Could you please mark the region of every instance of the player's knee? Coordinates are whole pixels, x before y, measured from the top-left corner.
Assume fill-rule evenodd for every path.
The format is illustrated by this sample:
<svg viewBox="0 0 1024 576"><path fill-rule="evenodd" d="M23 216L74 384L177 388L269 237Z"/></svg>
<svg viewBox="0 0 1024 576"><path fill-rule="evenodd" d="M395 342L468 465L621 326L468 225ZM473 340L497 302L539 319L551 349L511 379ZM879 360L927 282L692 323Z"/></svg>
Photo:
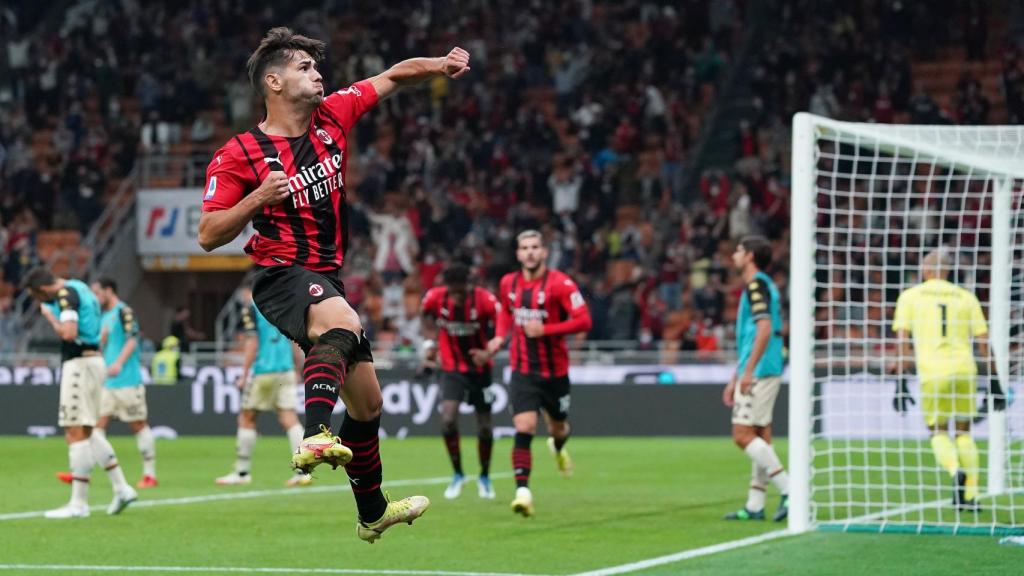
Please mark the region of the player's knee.
<svg viewBox="0 0 1024 576"><path fill-rule="evenodd" d="M756 434L752 430L740 429L733 429L732 437L734 442L739 448L744 449L754 438Z"/></svg>
<svg viewBox="0 0 1024 576"><path fill-rule="evenodd" d="M322 333L317 342L311 350L309 355L329 364L336 364L342 361L351 366L360 342L360 332L356 332L342 328L332 328Z"/></svg>
<svg viewBox="0 0 1024 576"><path fill-rule="evenodd" d="M550 430L552 437L559 438L563 438L569 435L570 428L568 422L569 421L552 421L550 426L551 430Z"/></svg>
<svg viewBox="0 0 1024 576"><path fill-rule="evenodd" d="M68 444L85 440L89 438L91 434L91 428L81 427L75 427L65 428L65 439Z"/></svg>
<svg viewBox="0 0 1024 576"><path fill-rule="evenodd" d="M478 427L478 437L484 439L493 439L493 428L489 425L482 425Z"/></svg>
<svg viewBox="0 0 1024 576"><path fill-rule="evenodd" d="M456 434L458 431L456 420L453 418L447 419L442 417L441 426L441 430L443 435L447 436Z"/></svg>
<svg viewBox="0 0 1024 576"><path fill-rule="evenodd" d="M375 394L368 394L365 398L351 399L346 402L346 408L350 415L357 420L362 421L370 421L380 416L382 412L383 400L379 392Z"/></svg>
<svg viewBox="0 0 1024 576"><path fill-rule="evenodd" d="M524 433L528 434L535 435L536 431L536 423L518 422L514 424L514 428L517 433Z"/></svg>

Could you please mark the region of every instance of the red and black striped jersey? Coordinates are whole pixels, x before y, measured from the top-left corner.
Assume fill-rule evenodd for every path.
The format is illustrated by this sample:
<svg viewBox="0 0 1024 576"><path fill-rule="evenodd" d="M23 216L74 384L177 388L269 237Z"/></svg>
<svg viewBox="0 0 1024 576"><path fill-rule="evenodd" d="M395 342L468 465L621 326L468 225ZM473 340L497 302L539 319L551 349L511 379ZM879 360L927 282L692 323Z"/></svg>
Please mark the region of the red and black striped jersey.
<svg viewBox="0 0 1024 576"><path fill-rule="evenodd" d="M245 250L256 264L266 266L289 264L301 266L314 271L323 272L340 268L343 264L348 234L345 180L347 136L356 121L377 104L377 93L368 79L327 96L313 114L308 133L298 137L269 136L257 128L237 135L217 151L207 169L207 178L202 210L208 212L229 209L257 188L272 171L285 171L291 196L277 205L267 206L253 218L255 233L248 241Z"/></svg>
<svg viewBox="0 0 1024 576"><path fill-rule="evenodd" d="M489 338L488 324L496 324L497 314L501 307L495 296L484 288L476 287L468 293L461 303L456 303L448 293L448 287L440 286L429 289L424 298L422 304L422 313L435 319L438 329L439 351L442 371L466 373L472 372L479 373L489 372L491 365L480 367L475 365L469 352L472 349L485 349Z"/></svg>
<svg viewBox="0 0 1024 576"><path fill-rule="evenodd" d="M500 282L499 301L502 307L499 315L497 335L508 338L510 350L510 363L513 370L520 373L548 378L567 376L569 367L569 359L565 336L588 331L592 325L589 309L576 284L568 275L556 270L548 270L537 279L526 281L521 271L505 275ZM527 338L522 327L531 320L538 320L544 324L544 334L536 338Z"/></svg>

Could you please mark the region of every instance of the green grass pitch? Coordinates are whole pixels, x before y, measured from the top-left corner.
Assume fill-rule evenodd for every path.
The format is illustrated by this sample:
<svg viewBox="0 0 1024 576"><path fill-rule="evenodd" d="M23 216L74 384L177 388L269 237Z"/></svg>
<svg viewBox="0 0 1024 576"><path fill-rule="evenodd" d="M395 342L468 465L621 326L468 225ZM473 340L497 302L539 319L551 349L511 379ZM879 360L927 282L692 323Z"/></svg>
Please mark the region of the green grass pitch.
<svg viewBox="0 0 1024 576"><path fill-rule="evenodd" d="M288 475L286 441L280 436L262 436L256 450L252 485L226 488L213 485L213 478L229 471L234 453L233 438L186 438L158 442L159 488L142 492L139 505L114 518L97 509L89 519L56 521L39 518L8 518L11 513L39 511L64 504L69 490L53 474L67 465L63 439L0 438L4 463L0 482L0 574L110 574L109 566L134 567L118 573L159 574L143 567L227 567L242 573L254 568L280 568L282 573L309 574L311 569L355 570L365 574L390 570L397 574L501 573L567 575L608 568L762 534L782 528L772 522L728 523L719 518L744 502L749 475L749 460L725 438L574 438L569 445L578 473L570 479L559 478L541 437L534 442L533 486L537 513L531 520L512 515L509 507L514 485L509 476L510 440L499 440L493 453L497 501L480 500L471 481L460 499L448 502L442 495L449 468L440 437L382 441L385 481L401 481L389 491L396 497L417 493L431 497L433 508L412 526L397 525L372 547L354 536L355 510L343 471L317 470L316 490L283 488ZM995 538L811 533L632 572L640 575L711 574L773 575L778 574L1012 574L1024 561L1024 548L998 546ZM132 437L111 436L130 481L140 476L139 458ZM94 506L108 503L111 488L102 471L95 470L90 499ZM463 457L468 474L476 473L475 439L463 438ZM264 491L261 495L230 500L193 498L175 504L154 501ZM768 513L774 512L779 496L770 489ZM15 565L51 565L46 570Z"/></svg>

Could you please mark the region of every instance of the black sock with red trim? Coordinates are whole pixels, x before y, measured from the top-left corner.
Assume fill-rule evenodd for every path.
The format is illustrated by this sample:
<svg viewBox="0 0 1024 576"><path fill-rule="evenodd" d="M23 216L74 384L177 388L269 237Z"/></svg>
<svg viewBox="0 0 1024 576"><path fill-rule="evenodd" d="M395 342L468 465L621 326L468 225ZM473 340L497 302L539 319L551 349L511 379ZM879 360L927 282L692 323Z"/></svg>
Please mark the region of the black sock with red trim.
<svg viewBox="0 0 1024 576"><path fill-rule="evenodd" d="M516 432L514 438L514 446L512 454L512 463L514 471L514 475L517 488L522 487L528 487L530 473L532 466L532 456L530 446L533 438L532 434Z"/></svg>
<svg viewBox="0 0 1024 576"><path fill-rule="evenodd" d="M352 331L341 329L333 329L324 333L312 347L306 357L303 370L305 389L305 408L306 412L304 437L308 438L321 432L321 425L331 428L330 419L346 376L347 370L359 342L359 337Z"/></svg>
<svg viewBox="0 0 1024 576"><path fill-rule="evenodd" d="M480 464L480 476L489 476L489 472L491 460L493 443L493 432L489 429L481 429L478 434L478 456Z"/></svg>
<svg viewBox="0 0 1024 576"><path fill-rule="evenodd" d="M357 421L346 413L339 432L343 444L352 450L353 458L345 467L356 503L360 520L367 523L375 522L385 513L387 502L381 490L382 476L382 467L379 451L379 433L380 415L370 421Z"/></svg>

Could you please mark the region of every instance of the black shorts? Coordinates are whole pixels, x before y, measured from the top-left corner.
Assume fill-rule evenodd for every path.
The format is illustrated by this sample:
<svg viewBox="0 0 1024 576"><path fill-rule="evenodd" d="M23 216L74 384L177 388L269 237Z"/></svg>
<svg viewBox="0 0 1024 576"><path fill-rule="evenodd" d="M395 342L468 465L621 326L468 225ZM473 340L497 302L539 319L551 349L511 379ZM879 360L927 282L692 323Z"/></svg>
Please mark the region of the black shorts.
<svg viewBox="0 0 1024 576"><path fill-rule="evenodd" d="M338 271L326 273L313 272L299 266L276 266L270 267L254 266L253 285L253 299L260 313L286 336L298 344L307 355L313 344L308 338L306 315L309 306L333 297L345 298L345 290ZM356 351L355 362L373 362L370 343L363 333L360 339L360 346Z"/></svg>
<svg viewBox="0 0 1024 576"><path fill-rule="evenodd" d="M567 419L570 403L570 384L568 376L545 378L513 372L510 379L510 392L513 414L535 411L543 409L553 421L563 421Z"/></svg>
<svg viewBox="0 0 1024 576"><path fill-rule="evenodd" d="M493 402L493 395L489 389L492 383L490 372L480 373L465 373L442 371L440 377L442 400L451 401L466 402L475 407L477 413L490 413Z"/></svg>

